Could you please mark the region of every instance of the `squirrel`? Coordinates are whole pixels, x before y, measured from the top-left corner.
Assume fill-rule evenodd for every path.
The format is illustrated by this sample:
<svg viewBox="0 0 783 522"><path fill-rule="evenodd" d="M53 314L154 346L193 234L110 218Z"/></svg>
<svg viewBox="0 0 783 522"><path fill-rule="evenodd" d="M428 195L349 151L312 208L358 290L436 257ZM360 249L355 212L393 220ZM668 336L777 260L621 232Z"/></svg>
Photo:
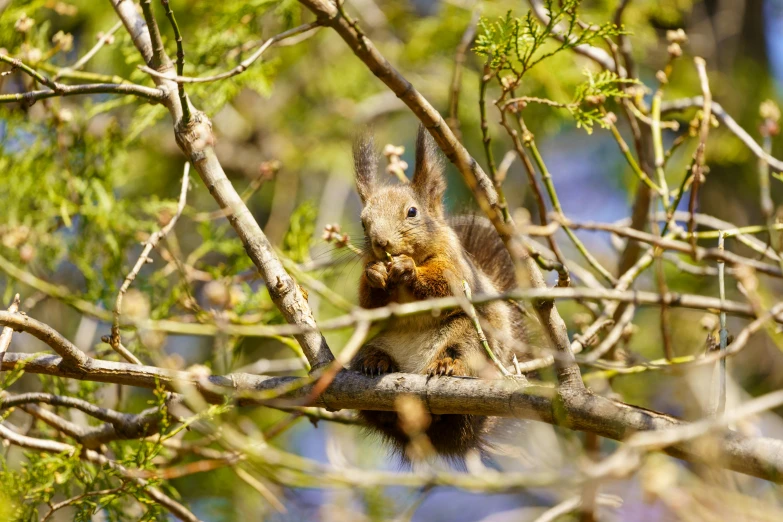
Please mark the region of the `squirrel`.
<svg viewBox="0 0 783 522"><path fill-rule="evenodd" d="M359 285L359 304L365 308L464 294L463 285L467 283L472 294L496 294L516 287L514 267L511 257L489 221L475 216L461 216L449 219L445 216L443 198L446 187L443 164L437 146L421 125L416 140L414 175L410 183L390 185L380 183L377 176L378 161L372 138L366 134L355 142L353 151L357 190L363 205L361 220L365 233L364 268ZM349 367L370 376L396 372L423 374L430 376L499 377L500 373L488 357L472 319L465 311L460 309L442 313L392 318L381 332L360 348ZM471 415L449 414L433 416L425 432L437 454L449 460L462 460L470 450L486 450L486 434L495 423L493 418ZM515 354L521 359L526 359L524 312L513 303L499 300L475 306L492 352L507 368ZM371 431L379 433L404 460L408 460L405 449L410 439L400 425L396 412L360 411L360 415Z"/></svg>

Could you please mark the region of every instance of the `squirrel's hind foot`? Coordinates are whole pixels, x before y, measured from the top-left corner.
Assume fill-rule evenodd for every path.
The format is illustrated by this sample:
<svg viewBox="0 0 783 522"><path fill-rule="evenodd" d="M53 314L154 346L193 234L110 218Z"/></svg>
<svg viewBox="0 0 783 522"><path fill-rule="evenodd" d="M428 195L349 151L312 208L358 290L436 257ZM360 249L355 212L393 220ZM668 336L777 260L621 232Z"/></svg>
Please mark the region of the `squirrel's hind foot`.
<svg viewBox="0 0 783 522"><path fill-rule="evenodd" d="M445 355L434 360L427 368L425 372L429 377L440 376L467 376L471 375L462 359Z"/></svg>
<svg viewBox="0 0 783 522"><path fill-rule="evenodd" d="M378 349L374 349L366 353L358 365L360 371L366 375L371 376L379 376L388 373L394 373L399 371L397 366L393 359L386 353Z"/></svg>

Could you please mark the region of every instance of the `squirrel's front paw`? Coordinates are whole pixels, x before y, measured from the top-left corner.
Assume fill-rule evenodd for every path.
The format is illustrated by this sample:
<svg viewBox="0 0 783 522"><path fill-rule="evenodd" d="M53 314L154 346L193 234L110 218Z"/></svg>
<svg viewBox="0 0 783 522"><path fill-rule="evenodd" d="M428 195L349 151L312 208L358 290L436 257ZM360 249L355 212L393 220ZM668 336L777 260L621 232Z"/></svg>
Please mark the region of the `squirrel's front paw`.
<svg viewBox="0 0 783 522"><path fill-rule="evenodd" d="M360 364L361 371L366 375L373 376L397 372L398 369L394 361L389 355L382 351L378 350L373 350L364 357Z"/></svg>
<svg viewBox="0 0 783 522"><path fill-rule="evenodd" d="M411 282L416 276L416 266L414 260L407 255L401 254L402 255L393 256L390 262L390 266L388 280L391 283L397 283L406 284Z"/></svg>
<svg viewBox="0 0 783 522"><path fill-rule="evenodd" d="M468 376L469 373L467 368L461 359L445 356L435 360L426 368L426 373L429 377L438 376Z"/></svg>
<svg viewBox="0 0 783 522"><path fill-rule="evenodd" d="M388 275L385 263L380 261L376 261L367 264L365 268L365 275L370 286L376 288L385 289L387 281Z"/></svg>

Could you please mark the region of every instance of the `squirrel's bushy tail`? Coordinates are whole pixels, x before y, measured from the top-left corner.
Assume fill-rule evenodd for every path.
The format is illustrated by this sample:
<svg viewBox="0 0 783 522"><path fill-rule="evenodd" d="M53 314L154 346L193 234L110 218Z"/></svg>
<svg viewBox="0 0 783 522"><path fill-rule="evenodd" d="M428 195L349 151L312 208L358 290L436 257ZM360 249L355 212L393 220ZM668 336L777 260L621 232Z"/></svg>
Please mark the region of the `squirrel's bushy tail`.
<svg viewBox="0 0 783 522"><path fill-rule="evenodd" d="M516 287L514 263L508 251L490 221L485 216L475 215L460 215L449 218L448 223L457 234L464 249L472 257L474 264L484 272L493 282L501 292L507 291Z"/></svg>
<svg viewBox="0 0 783 522"><path fill-rule="evenodd" d="M460 463L469 451L474 450L481 452L486 449L486 435L495 423L495 418L473 415L448 414L446 415L433 415L429 426L425 432L437 454L441 457L451 462ZM360 411L359 415L370 427L372 433L380 434L398 456L406 462L409 460L405 450L410 440L400 427L397 413L388 411Z"/></svg>

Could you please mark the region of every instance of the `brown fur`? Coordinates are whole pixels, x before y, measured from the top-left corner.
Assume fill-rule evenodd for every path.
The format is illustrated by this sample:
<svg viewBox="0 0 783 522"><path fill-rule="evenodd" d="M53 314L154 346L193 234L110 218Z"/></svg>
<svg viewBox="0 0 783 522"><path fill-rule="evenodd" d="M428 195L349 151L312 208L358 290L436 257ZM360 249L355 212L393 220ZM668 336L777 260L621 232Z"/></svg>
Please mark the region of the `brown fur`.
<svg viewBox="0 0 783 522"><path fill-rule="evenodd" d="M361 216L367 242L364 272L360 280L359 297L361 306L371 308L462 293L463 281L467 282L473 294L500 292L514 287L513 263L491 225L478 218L460 218L446 222L442 201L446 183L436 146L424 129L419 127L414 175L410 185L381 186L376 177L377 162L371 141L366 138L354 147L357 187L364 206ZM471 319L461 309L434 316L427 314L390 320L380 333L361 348L350 368L372 376L396 371L420 373L433 377L441 376L496 377L500 374L487 357ZM462 458L470 449L482 449L484 435L495 421L484 417L465 415L434 415L426 433L438 454L448 458ZM520 310L506 302L496 301L476 307L491 347L503 364L509 365L515 352L522 358L524 332ZM402 456L408 439L398 424L396 413L364 411L360 413L371 428L385 437Z"/></svg>

